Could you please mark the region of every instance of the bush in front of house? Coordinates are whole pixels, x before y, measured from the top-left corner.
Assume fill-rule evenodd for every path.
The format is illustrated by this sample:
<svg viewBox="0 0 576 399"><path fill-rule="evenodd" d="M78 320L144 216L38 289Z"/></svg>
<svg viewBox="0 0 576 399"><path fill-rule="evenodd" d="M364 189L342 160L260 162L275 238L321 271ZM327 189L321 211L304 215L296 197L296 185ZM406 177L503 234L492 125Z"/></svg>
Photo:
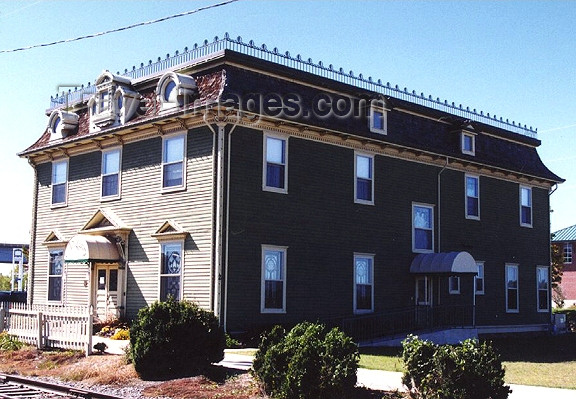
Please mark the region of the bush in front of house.
<svg viewBox="0 0 576 399"><path fill-rule="evenodd" d="M504 376L505 372L498 355L489 343L471 339L463 341L460 345L437 345L431 342L422 340L414 336L409 336L403 343L403 351L402 356L405 367L402 381L409 389L410 396L415 399L506 399L511 391L508 386L504 385Z"/></svg>
<svg viewBox="0 0 576 399"><path fill-rule="evenodd" d="M16 351L21 349L25 344L15 336L11 335L4 331L4 332L0 333L0 351Z"/></svg>
<svg viewBox="0 0 576 399"><path fill-rule="evenodd" d="M223 331L219 326L218 320L213 313L202 309L194 303L187 301L178 301L170 297L166 302L156 302L146 308L141 309L130 329L130 344L131 358L137 373L144 379L163 379L189 375L202 371L212 363L222 360L224 356L225 339Z"/></svg>
<svg viewBox="0 0 576 399"><path fill-rule="evenodd" d="M288 332L278 325L269 334L264 335L258 348L253 365L253 373L263 386L267 394L274 398L281 399L314 399L343 398L350 395L356 383L356 375L358 366L359 356L357 345L339 329L335 328L329 330L323 325L315 323L304 322L297 325Z"/></svg>

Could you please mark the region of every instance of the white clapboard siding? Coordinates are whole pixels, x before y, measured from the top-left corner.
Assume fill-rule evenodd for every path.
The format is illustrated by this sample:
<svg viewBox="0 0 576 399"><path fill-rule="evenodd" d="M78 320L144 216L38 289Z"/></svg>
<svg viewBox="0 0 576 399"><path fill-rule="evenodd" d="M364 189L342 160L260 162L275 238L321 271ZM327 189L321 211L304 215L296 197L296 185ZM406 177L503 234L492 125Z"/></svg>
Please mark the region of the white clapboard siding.
<svg viewBox="0 0 576 399"><path fill-rule="evenodd" d="M190 235L185 244L182 287L185 298L196 301L205 308L210 308L212 283L213 190L213 134L206 128L200 128L188 132L187 145L186 189L180 191L163 193L161 189L161 165L162 139L157 137L124 145L122 155L121 198L113 201L100 201L100 175L101 153L97 152L71 157L69 165L68 202L66 207L52 209L50 184L51 164L38 165L39 175L37 226L35 238L36 252L34 270L33 303L47 303L47 274L49 251L42 243L50 232L57 230L66 241L77 234L92 216L101 208L110 209L127 226L133 228L129 238L127 276L126 305L127 315L132 318L140 308L159 299L160 243L152 236L166 220L173 220ZM86 304L88 288L84 287L85 271L82 267L67 265L66 288L64 303Z"/></svg>

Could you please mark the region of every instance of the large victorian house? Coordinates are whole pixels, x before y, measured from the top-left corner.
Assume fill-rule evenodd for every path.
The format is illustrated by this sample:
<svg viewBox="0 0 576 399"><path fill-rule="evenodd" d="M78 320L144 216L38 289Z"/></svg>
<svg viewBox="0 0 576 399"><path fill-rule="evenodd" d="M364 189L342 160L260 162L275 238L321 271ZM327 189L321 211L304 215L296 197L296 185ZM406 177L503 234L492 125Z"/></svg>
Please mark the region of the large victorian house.
<svg viewBox="0 0 576 399"><path fill-rule="evenodd" d="M291 324L303 320L337 320L413 314L429 309L466 315L461 322L484 332L545 330L550 325L549 193L562 179L547 169L536 152L540 142L531 128L363 77L227 36L125 73L102 72L94 85L54 98L47 112L47 127L37 141L18 155L29 160L35 171L34 207L30 256L30 303L93 306L96 318L133 318L141 307L170 296L194 301L215 313L228 332L246 331L277 323Z"/></svg>

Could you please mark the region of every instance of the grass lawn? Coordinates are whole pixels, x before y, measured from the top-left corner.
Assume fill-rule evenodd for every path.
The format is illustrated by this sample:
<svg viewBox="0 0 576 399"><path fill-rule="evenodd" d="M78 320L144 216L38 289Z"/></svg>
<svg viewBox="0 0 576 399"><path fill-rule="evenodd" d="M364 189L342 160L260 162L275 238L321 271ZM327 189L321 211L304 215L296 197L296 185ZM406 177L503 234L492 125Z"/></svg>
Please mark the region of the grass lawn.
<svg viewBox="0 0 576 399"><path fill-rule="evenodd" d="M506 371L505 379L506 383L572 389L576 389L576 333L555 336L527 337L516 337L500 338L491 340L500 355ZM360 348L361 358L359 367L392 371L403 371L403 366L401 358L401 348Z"/></svg>

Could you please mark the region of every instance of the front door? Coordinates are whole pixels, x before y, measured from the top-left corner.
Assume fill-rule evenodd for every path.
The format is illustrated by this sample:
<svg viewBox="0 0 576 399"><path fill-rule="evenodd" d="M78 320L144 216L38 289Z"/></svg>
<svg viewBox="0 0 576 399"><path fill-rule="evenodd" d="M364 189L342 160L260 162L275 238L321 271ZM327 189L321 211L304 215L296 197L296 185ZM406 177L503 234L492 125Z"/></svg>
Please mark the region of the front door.
<svg viewBox="0 0 576 399"><path fill-rule="evenodd" d="M108 321L116 319L119 317L118 301L118 265L100 265L96 265L96 271L95 310L97 318L101 321Z"/></svg>

